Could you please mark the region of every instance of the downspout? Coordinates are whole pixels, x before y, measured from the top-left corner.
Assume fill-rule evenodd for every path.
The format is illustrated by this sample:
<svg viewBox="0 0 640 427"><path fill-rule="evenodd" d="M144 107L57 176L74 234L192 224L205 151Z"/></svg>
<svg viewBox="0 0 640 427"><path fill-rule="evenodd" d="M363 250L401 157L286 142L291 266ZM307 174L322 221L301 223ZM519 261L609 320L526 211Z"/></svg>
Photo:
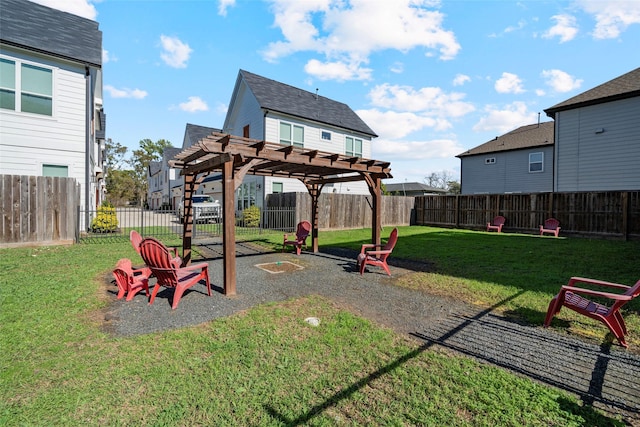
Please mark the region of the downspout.
<svg viewBox="0 0 640 427"><path fill-rule="evenodd" d="M89 229L90 213L90 193L91 195L90 184L91 173L90 169L91 153L91 129L90 125L91 121L92 99L91 94L91 76L89 66L85 65L86 96L85 121L85 136L86 140L85 147L85 223L85 229Z"/></svg>

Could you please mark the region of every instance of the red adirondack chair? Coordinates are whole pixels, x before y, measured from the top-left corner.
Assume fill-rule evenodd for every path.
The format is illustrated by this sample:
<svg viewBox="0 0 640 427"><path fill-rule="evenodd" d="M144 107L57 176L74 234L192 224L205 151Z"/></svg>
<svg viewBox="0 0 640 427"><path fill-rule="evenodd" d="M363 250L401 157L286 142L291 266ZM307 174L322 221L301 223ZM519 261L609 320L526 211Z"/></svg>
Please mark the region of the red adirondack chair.
<svg viewBox="0 0 640 427"><path fill-rule="evenodd" d="M172 309L176 309L181 298L185 290L195 285L203 280L206 284L208 295L211 296L211 290L208 272L208 263L202 263L181 267L176 263L169 250L166 246L156 239L152 238L144 238L140 244L141 256L157 280L156 284L152 292L149 304L152 305L161 286L174 289L174 293Z"/></svg>
<svg viewBox="0 0 640 427"><path fill-rule="evenodd" d="M300 255L302 246L306 246L306 240L309 235L311 231L311 226L310 222L305 220L300 222L297 226L297 232L296 230L295 240L288 240L288 234L284 234L284 238L282 251L283 253L287 245L290 245L295 247L297 255Z"/></svg>
<svg viewBox="0 0 640 427"><path fill-rule="evenodd" d="M501 216L497 216L489 223L487 223L487 231L495 231L499 233L502 231L503 226L506 221L505 217Z"/></svg>
<svg viewBox="0 0 640 427"><path fill-rule="evenodd" d="M130 232L130 241L133 247L139 255L140 253L140 245L143 239L141 235L137 231L132 229ZM167 247L172 254L174 261L181 265L182 261L178 254L177 248L173 247Z"/></svg>
<svg viewBox="0 0 640 427"><path fill-rule="evenodd" d="M119 289L117 299L121 299L127 293L126 301L130 301L136 293L143 289L144 289L148 298L149 295L148 280L151 274L150 268L133 269L131 260L127 259L120 259L117 263L113 273L117 285Z"/></svg>
<svg viewBox="0 0 640 427"><path fill-rule="evenodd" d="M540 235L548 234L552 234L556 237L558 237L561 228L560 223L557 219L553 218L549 218L544 221L544 225L540 225Z"/></svg>
<svg viewBox="0 0 640 427"><path fill-rule="evenodd" d="M367 244L362 245L360 254L358 255L357 262L361 275L363 274L367 264L370 265L382 267L390 277L391 275L387 262L387 259L392 252L396 244L398 236L397 237L398 231L395 227L390 234L388 241L385 245Z"/></svg>
<svg viewBox="0 0 640 427"><path fill-rule="evenodd" d="M559 293L552 299L549 305L544 324L545 328L549 326L554 315L564 306L588 317L598 320L607 326L623 347L628 347L625 338L627 331L625 323L620 312L622 306L640 294L640 280L632 287L625 285L598 280L578 277L572 277L567 284L562 286ZM575 285L581 283L623 290L623 293L613 293L587 289ZM614 302L609 306L588 299L578 294L609 299Z"/></svg>

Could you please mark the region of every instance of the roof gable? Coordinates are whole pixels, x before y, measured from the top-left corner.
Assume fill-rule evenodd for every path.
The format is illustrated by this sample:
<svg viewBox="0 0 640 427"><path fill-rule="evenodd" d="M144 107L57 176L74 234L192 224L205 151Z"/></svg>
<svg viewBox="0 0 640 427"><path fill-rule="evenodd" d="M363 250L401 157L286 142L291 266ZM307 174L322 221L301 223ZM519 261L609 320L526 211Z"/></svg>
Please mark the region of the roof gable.
<svg viewBox="0 0 640 427"><path fill-rule="evenodd" d="M0 0L0 41L6 44L63 58L84 63L100 68L102 57L102 33L98 28L98 23L94 21L24 0Z"/></svg>
<svg viewBox="0 0 640 427"><path fill-rule="evenodd" d="M467 151L456 156L460 158L466 156L521 149L550 145L554 145L554 120L537 124L523 126Z"/></svg>
<svg viewBox="0 0 640 427"><path fill-rule="evenodd" d="M347 105L313 93L248 72L240 69L239 75L256 99L261 108L282 113L301 118L361 133L373 137L378 137L373 130Z"/></svg>
<svg viewBox="0 0 640 427"><path fill-rule="evenodd" d="M555 113L560 111L578 108L637 96L640 96L640 67L632 71L607 82L544 110L549 117L555 117Z"/></svg>
<svg viewBox="0 0 640 427"><path fill-rule="evenodd" d="M208 127L187 123L185 131L185 140L188 144L183 144L183 149L188 147L196 143L200 140L210 135L215 132L222 132L222 130L215 128Z"/></svg>

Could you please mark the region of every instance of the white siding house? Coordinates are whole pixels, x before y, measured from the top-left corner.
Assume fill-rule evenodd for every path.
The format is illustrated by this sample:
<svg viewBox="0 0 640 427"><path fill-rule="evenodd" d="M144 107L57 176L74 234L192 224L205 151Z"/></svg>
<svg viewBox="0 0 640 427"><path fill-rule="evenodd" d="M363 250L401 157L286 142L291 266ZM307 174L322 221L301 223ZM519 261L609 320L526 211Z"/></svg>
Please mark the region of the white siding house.
<svg viewBox="0 0 640 427"><path fill-rule="evenodd" d="M289 145L367 158L371 158L371 140L377 136L357 114L345 104L240 69L236 82L222 131L230 134ZM261 206L264 199L268 194L284 192L307 192L303 183L296 179L247 176L237 193L237 210L241 210L253 204ZM350 182L325 186L323 191L330 191L355 194L370 194L365 182Z"/></svg>
<svg viewBox="0 0 640 427"><path fill-rule="evenodd" d="M176 204L176 198L172 190L174 187L182 185L182 179L179 175L179 171L170 167L169 162L181 149L170 147L164 149L161 161L151 161L147 169L147 180L148 184L147 193L147 203L150 209L156 210L160 209L167 210L176 208L179 201L179 197Z"/></svg>
<svg viewBox="0 0 640 427"><path fill-rule="evenodd" d="M73 177L81 184L82 207L91 210L96 209L105 198L103 163L104 165L105 118L102 108L102 34L96 22L24 0L0 0L0 174Z"/></svg>

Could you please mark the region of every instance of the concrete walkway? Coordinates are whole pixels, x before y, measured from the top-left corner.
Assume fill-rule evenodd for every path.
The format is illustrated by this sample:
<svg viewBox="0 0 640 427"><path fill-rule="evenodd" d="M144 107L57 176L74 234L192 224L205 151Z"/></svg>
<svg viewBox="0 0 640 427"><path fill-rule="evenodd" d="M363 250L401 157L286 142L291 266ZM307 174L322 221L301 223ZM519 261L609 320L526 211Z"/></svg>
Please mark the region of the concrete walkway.
<svg viewBox="0 0 640 427"><path fill-rule="evenodd" d="M363 276L355 271L355 254L349 251L337 250L316 254L304 253L299 257L290 253L264 253L255 245L238 243L237 248L237 296L227 297L218 292L209 298L204 287L199 285L186 292L176 310L170 309L171 291L162 289L152 306L148 306L146 297L140 293L132 301L116 300L105 317L108 330L117 335L135 335L198 324L246 310L258 304L301 297L312 294L324 296L364 317L420 340L424 347L441 346L573 393L585 402L613 414L621 414L629 423L640 425L640 357L616 345L600 345L537 326L521 325L492 313L491 309L484 310L450 299L394 286L395 278L429 266L395 260L391 279L379 269L373 268ZM209 264L212 286L219 288L223 278L221 244L213 242L198 246ZM298 271L274 274L257 267L256 264L289 261L304 267Z"/></svg>

